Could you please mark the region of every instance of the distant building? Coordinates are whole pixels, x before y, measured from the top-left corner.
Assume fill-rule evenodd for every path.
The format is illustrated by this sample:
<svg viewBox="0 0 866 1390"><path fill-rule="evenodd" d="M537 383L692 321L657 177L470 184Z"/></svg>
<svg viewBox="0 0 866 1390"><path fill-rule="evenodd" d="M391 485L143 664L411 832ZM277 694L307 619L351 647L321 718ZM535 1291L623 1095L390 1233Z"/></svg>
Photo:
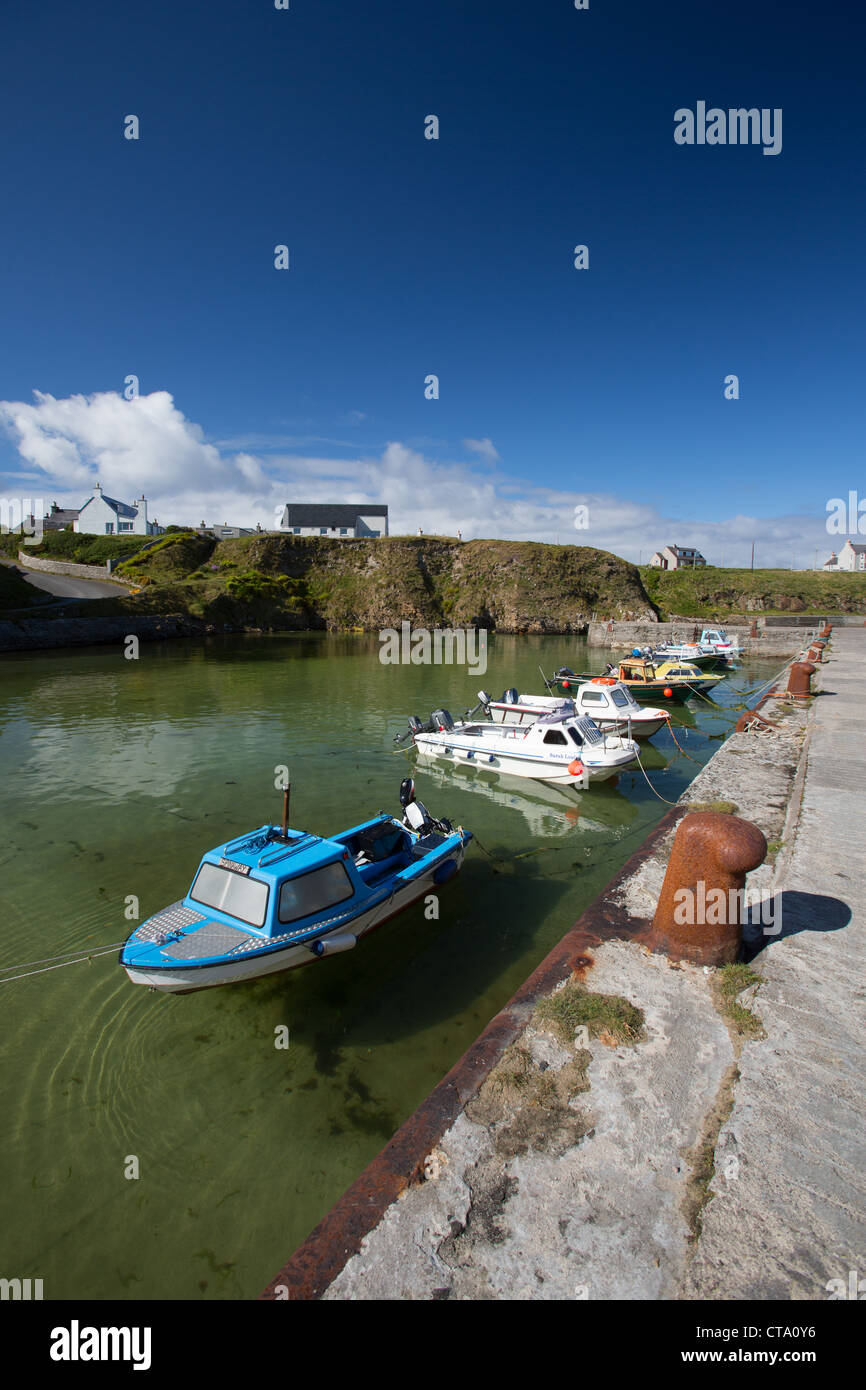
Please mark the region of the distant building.
<svg viewBox="0 0 866 1390"><path fill-rule="evenodd" d="M848 538L838 553L838 569L848 571L866 571L866 544L854 543Z"/></svg>
<svg viewBox="0 0 866 1390"><path fill-rule="evenodd" d="M155 520L149 521L147 515L147 502L143 495L130 505L108 497L103 493L101 484L97 482L92 497L84 503L73 523L73 528L76 532L93 535L158 535L164 532Z"/></svg>
<svg viewBox="0 0 866 1390"><path fill-rule="evenodd" d="M42 530L61 530L75 523L79 516L79 511L74 509L61 509L56 502L52 502L50 512L46 513L42 521Z"/></svg>
<svg viewBox="0 0 866 1390"><path fill-rule="evenodd" d="M832 553L828 560L824 564L821 568L827 572L836 572L840 570L839 560L836 554Z"/></svg>
<svg viewBox="0 0 866 1390"><path fill-rule="evenodd" d="M259 523L255 528L244 528L226 523L220 525L216 524L208 526L203 520L199 527L195 528L198 535L213 535L217 540L244 537L262 532L262 528Z"/></svg>
<svg viewBox="0 0 866 1390"><path fill-rule="evenodd" d="M302 536L324 536L332 538L373 538L388 535L388 506L359 504L286 504L280 524L279 530Z"/></svg>
<svg viewBox="0 0 866 1390"><path fill-rule="evenodd" d="M651 565L664 569L675 569L685 567L705 567L707 562L699 550L692 548L686 548L675 545L667 545L653 555L650 560Z"/></svg>

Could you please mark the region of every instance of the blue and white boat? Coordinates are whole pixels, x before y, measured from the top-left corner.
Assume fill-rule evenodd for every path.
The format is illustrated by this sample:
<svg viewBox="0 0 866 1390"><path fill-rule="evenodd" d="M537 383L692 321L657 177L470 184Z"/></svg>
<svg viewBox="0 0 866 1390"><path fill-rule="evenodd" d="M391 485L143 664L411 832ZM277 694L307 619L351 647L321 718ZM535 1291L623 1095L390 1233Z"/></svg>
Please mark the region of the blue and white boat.
<svg viewBox="0 0 866 1390"><path fill-rule="evenodd" d="M171 993L183 993L291 969L321 957L353 948L361 937L452 878L461 867L471 832L432 818L416 798L411 777L401 784L402 820L383 813L331 838L288 828L288 801L281 828L268 824L216 847L204 855L187 895L142 923L128 938L118 959L133 982Z"/></svg>

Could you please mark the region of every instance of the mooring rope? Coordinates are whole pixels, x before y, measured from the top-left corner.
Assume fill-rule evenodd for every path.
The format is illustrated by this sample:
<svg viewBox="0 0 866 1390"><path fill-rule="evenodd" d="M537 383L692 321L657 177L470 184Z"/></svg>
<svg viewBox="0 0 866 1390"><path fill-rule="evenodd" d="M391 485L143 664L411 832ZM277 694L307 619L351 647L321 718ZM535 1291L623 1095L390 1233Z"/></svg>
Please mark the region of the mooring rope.
<svg viewBox="0 0 866 1390"><path fill-rule="evenodd" d="M12 965L0 968L0 984L6 983L55 970L71 965L82 963L101 956L111 954L124 945L123 941L99 948L96 948L83 954L79 953L72 959L63 959L62 956L43 958L44 961L59 960L59 964L44 965L40 970L26 970L22 973L10 976L1 973L8 970L20 969L21 965ZM40 964L39 961L20 963L25 966ZM74 954L69 952L62 955L67 956Z"/></svg>

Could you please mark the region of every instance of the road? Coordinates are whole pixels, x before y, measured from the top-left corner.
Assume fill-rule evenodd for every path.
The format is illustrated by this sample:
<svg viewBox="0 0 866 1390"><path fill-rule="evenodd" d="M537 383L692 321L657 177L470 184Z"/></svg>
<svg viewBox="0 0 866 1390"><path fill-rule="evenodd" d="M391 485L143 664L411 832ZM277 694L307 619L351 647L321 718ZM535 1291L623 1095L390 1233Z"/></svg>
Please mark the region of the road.
<svg viewBox="0 0 866 1390"><path fill-rule="evenodd" d="M19 571L24 579L35 587L60 598L75 599L91 599L122 596L128 592L125 585L44 572L26 571L22 567Z"/></svg>
<svg viewBox="0 0 866 1390"><path fill-rule="evenodd" d="M70 601L125 596L129 591L127 585L26 569L21 565L2 558L0 562L16 569L20 576L34 587L61 600Z"/></svg>

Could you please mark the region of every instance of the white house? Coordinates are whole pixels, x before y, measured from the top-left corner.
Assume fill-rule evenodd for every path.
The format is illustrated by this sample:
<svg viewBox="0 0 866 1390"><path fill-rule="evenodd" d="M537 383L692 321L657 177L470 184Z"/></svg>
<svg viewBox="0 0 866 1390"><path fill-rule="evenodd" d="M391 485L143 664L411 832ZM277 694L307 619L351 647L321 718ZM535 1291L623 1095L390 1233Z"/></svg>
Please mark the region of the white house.
<svg viewBox="0 0 866 1390"><path fill-rule="evenodd" d="M840 568L838 557L834 551L822 567L823 571L830 572L838 572Z"/></svg>
<svg viewBox="0 0 866 1390"><path fill-rule="evenodd" d="M326 536L332 538L373 538L388 534L388 506L358 503L354 504L286 504L280 524L279 529L296 535L309 536Z"/></svg>
<svg viewBox="0 0 866 1390"><path fill-rule="evenodd" d="M667 545L651 557L650 564L663 569L676 569L682 567L704 567L707 563L700 551L694 548L685 548L675 545Z"/></svg>
<svg viewBox="0 0 866 1390"><path fill-rule="evenodd" d="M866 571L866 544L853 543L849 537L838 553L838 569L848 571Z"/></svg>
<svg viewBox="0 0 866 1390"><path fill-rule="evenodd" d="M93 535L111 535L120 534L153 535L162 534L163 530L155 521L148 521L146 500L143 495L130 505L108 497L103 493L101 484L97 482L92 497L84 503L73 523L73 531Z"/></svg>

